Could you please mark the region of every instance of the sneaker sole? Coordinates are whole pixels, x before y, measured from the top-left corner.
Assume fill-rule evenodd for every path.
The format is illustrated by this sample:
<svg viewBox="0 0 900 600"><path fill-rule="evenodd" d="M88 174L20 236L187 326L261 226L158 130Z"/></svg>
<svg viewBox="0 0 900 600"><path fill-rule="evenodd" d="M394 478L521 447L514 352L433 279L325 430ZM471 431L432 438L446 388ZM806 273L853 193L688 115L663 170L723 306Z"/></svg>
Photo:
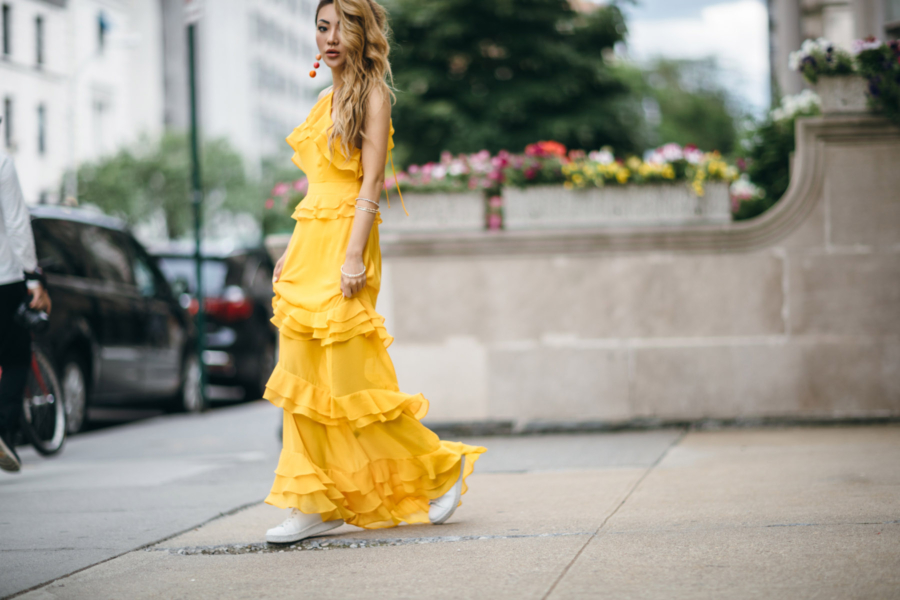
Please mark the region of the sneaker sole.
<svg viewBox="0 0 900 600"><path fill-rule="evenodd" d="M9 472L16 472L20 471L20 462L16 460L15 456L5 442L0 437L0 469Z"/></svg>
<svg viewBox="0 0 900 600"><path fill-rule="evenodd" d="M289 535L266 535L266 541L270 543L278 543L282 544L295 542L324 533L339 527L344 524L344 520L334 520L317 524L295 534Z"/></svg>
<svg viewBox="0 0 900 600"><path fill-rule="evenodd" d="M461 455L459 479L454 485L455 494L454 495L454 500L451 507L446 514L430 522L434 525L439 525L444 523L453 515L459 504L462 493L462 483L464 471L465 455Z"/></svg>

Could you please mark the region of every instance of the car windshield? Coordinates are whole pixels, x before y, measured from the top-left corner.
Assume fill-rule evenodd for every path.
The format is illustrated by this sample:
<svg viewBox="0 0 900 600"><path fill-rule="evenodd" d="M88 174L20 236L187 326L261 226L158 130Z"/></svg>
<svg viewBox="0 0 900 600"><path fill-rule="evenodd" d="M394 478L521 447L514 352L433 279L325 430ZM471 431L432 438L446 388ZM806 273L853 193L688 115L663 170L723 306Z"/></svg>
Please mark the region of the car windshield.
<svg viewBox="0 0 900 600"><path fill-rule="evenodd" d="M196 295L196 272L194 259L187 257L159 257L158 265L170 283L180 280L186 282L188 291L191 295ZM202 272L204 297L217 297L221 294L225 286L227 271L227 264L223 259L203 259L203 274Z"/></svg>

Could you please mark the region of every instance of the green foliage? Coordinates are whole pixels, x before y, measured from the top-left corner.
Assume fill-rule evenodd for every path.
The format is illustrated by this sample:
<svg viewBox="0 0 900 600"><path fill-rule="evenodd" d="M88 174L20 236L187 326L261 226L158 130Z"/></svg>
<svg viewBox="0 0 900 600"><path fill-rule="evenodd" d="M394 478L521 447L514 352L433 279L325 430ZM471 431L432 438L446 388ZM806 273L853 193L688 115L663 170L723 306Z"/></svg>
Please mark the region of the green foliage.
<svg viewBox="0 0 900 600"><path fill-rule="evenodd" d="M184 235L190 230L192 219L190 196L190 157L187 135L168 133L154 145L144 140L134 148L120 150L117 154L81 166L78 171L79 201L83 204L92 204L109 214L119 216L132 225L148 218L159 210L163 210L169 236L174 238ZM261 210L260 189L246 178L241 156L224 140L213 140L204 144L201 153L201 168L207 211L223 208L235 211L245 211L259 217Z"/></svg>
<svg viewBox="0 0 900 600"><path fill-rule="evenodd" d="M775 121L769 117L750 128L747 133L741 154L746 162L746 171L752 182L765 192L762 198L742 201L734 216L734 220L742 220L760 215L776 203L783 195L789 185L790 177L790 158L795 149L795 117Z"/></svg>
<svg viewBox="0 0 900 600"><path fill-rule="evenodd" d="M622 40L627 29L621 11L613 4L588 13L574 12L567 0L387 0L395 39L391 57L399 99L394 109L398 160L404 164L433 161L446 149L454 154L486 149L494 153L503 149L517 151L535 140L552 139L574 148L597 148L609 144L626 151L639 151L645 143L639 136L643 118L640 106L606 60L614 44Z"/></svg>
<svg viewBox="0 0 900 600"><path fill-rule="evenodd" d="M873 110L881 113L896 123L900 124L900 41L894 40L888 43L883 43L877 47L864 49L857 55L857 61L859 73L868 80L868 95L869 103Z"/></svg>

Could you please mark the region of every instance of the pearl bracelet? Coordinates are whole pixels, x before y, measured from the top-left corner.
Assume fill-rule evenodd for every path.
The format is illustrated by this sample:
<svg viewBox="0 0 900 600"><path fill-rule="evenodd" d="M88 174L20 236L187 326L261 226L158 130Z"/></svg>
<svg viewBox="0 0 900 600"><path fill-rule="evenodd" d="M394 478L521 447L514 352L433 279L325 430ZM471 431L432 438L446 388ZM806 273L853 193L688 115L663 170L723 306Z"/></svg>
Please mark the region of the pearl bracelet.
<svg viewBox="0 0 900 600"><path fill-rule="evenodd" d="M343 270L343 266L340 266L340 271L344 276L352 278L359 277L366 274L366 270L362 271L361 273L355 274L348 274Z"/></svg>
<svg viewBox="0 0 900 600"><path fill-rule="evenodd" d="M372 204L377 207L381 207L380 206L379 202L371 200L366 198L359 197L356 199L357 201L362 200L371 204Z"/></svg>
<svg viewBox="0 0 900 600"><path fill-rule="evenodd" d="M380 211L372 209L366 207L356 206L356 210L358 210L366 212L377 215Z"/></svg>

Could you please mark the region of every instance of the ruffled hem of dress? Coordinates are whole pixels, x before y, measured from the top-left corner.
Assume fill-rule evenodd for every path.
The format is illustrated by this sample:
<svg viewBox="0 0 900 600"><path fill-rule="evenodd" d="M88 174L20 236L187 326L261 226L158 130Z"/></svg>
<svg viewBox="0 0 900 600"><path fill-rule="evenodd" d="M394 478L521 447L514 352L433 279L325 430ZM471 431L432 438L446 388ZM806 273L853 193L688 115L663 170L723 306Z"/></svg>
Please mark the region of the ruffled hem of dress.
<svg viewBox="0 0 900 600"><path fill-rule="evenodd" d="M420 394L412 395L404 394L398 391L381 389L369 389L338 397L333 396L328 392L277 365L267 383L264 398L290 413L302 415L323 425L336 426L346 422L358 429L376 422L392 421L404 413L420 421L428 412L429 404L426 398Z"/></svg>
<svg viewBox="0 0 900 600"><path fill-rule="evenodd" d="M271 321L283 335L300 341L320 340L323 345L346 341L356 336L376 333L387 348L393 341L393 337L389 335L384 325L384 318L355 298L341 302L335 307L326 311L318 312L309 311L292 304L277 294L273 299L273 316Z"/></svg>
<svg viewBox="0 0 900 600"><path fill-rule="evenodd" d="M353 218L356 214L356 198L335 194L317 194L315 195L308 195L299 203L291 216L294 220L312 219L329 220L344 218ZM380 224L382 220L380 214L376 216L375 223Z"/></svg>
<svg viewBox="0 0 900 600"><path fill-rule="evenodd" d="M305 514L321 514L324 521L342 519L355 526L373 529L396 526L401 523L428 523L429 500L437 498L446 493L456 480L460 456L466 455L462 489L463 495L467 490L466 478L473 472L474 464L486 449L452 442L444 442L433 452L422 456L374 460L355 471L332 465L321 468L315 464L303 453L282 452L272 490L264 502L282 508L297 508Z"/></svg>

